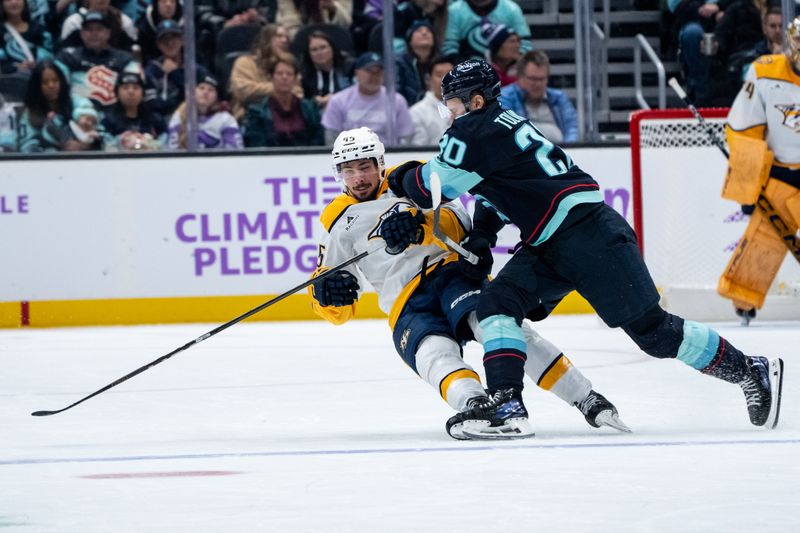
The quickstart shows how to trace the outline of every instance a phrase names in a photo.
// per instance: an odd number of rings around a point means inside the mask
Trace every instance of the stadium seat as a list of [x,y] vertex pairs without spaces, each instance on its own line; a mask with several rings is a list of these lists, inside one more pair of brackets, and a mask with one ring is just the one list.
[[[233,66],[237,58],[247,53],[242,51],[234,51],[225,55],[220,66],[219,73],[219,79],[221,91],[225,95],[229,95],[229,82]],[[224,97],[221,93],[220,98]]]
[[11,103],[20,103],[24,101],[24,98],[27,91],[29,75],[20,73],[15,73],[11,74],[0,74],[0,92],[3,96],[5,101]]
[[222,30],[217,37],[216,50],[216,55],[214,65],[217,72],[222,72],[226,56],[233,52],[242,52],[249,51],[252,44],[262,27],[260,24],[245,24],[228,27]]
[[367,48],[368,51],[383,54],[383,36],[382,23],[376,23],[372,28],[369,34]]

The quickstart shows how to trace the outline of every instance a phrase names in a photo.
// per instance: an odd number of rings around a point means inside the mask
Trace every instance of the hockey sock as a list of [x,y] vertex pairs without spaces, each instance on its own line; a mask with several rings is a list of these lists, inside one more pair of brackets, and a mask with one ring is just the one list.
[[541,389],[550,391],[571,406],[587,397],[592,388],[591,383],[554,344],[542,337],[527,323],[522,323],[522,329],[527,343],[527,360],[525,364],[525,372]]
[[494,315],[481,321],[480,326],[483,332],[484,350],[485,354],[483,360],[488,388],[490,395],[499,389],[514,388],[522,391],[523,385],[524,368],[526,360],[526,344],[522,329],[512,317],[501,315]]
[[443,379],[439,386],[441,396],[452,408],[458,411],[464,410],[467,406],[469,400],[476,397],[485,397],[486,393],[481,383],[478,375],[471,369],[460,369],[449,374]]
[[459,411],[465,407],[469,399],[478,396],[486,396],[478,374],[462,360],[460,346],[453,339],[440,335],[428,335],[420,343],[414,356],[417,374],[438,391],[442,398],[453,408]]
[[685,319],[683,326],[683,338],[678,351],[677,358],[688,365],[707,374],[732,383],[738,383],[748,374],[744,355],[713,330],[702,324]]
[[539,376],[531,376],[540,388],[550,391],[568,404],[573,405],[587,397],[592,388],[591,382],[575,367],[566,355],[560,353]]
[[704,373],[734,384],[739,384],[749,373],[747,368],[745,355],[726,340],[720,336],[717,353],[710,363],[700,371]]

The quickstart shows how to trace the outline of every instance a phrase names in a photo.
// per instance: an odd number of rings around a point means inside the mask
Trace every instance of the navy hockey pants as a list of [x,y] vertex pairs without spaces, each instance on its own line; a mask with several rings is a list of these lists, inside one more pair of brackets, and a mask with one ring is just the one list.
[[543,320],[570,291],[577,290],[591,305],[609,327],[618,327],[633,322],[658,305],[659,295],[638,249],[635,234],[625,219],[612,208],[602,203],[581,205],[572,209],[559,230],[544,243],[536,247],[522,246],[485,290],[477,309],[479,321],[494,315],[512,316],[519,322],[526,316],[534,320]]

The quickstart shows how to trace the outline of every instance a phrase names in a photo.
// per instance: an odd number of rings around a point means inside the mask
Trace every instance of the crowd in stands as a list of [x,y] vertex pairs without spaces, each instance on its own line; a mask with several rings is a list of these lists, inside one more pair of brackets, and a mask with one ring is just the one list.
[[700,106],[729,106],[741,86],[747,67],[761,55],[781,53],[784,28],[781,19],[781,0],[667,0],[667,6],[688,94]]
[[[396,90],[393,103],[384,85],[384,62],[381,56],[383,0],[197,0],[195,5],[198,141],[200,147],[232,149],[267,146],[309,146],[329,144],[341,130],[368,125],[388,144],[426,146],[435,144],[449,123],[438,111],[441,78],[459,61],[474,56],[488,59],[501,79],[503,105],[532,120],[555,142],[573,142],[578,136],[576,109],[564,93],[548,86],[549,62],[546,52],[535,49],[535,40],[518,4],[512,0],[395,0],[394,7]],[[184,56],[184,12],[181,0],[2,0],[0,7],[0,83],[16,79],[17,94],[4,94],[6,101],[18,103],[16,108],[0,100],[0,151],[41,152],[93,150],[168,150],[186,148],[186,126]],[[744,63],[780,47],[781,23],[765,0],[665,0],[673,16],[689,89],[701,105],[707,99],[713,75],[711,54],[699,46],[714,32],[716,61],[736,76]]]

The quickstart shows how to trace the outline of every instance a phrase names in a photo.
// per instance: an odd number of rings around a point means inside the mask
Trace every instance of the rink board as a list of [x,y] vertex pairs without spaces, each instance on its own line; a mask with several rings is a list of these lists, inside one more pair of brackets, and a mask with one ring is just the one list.
[[[326,204],[342,190],[330,171],[330,155],[323,153],[268,155],[61,159],[46,158],[4,161],[0,185],[0,221],[5,249],[0,290],[0,327],[163,323],[227,320],[306,281],[316,266],[318,244],[323,232],[317,218]],[[607,201],[631,220],[629,152],[623,147],[575,149],[570,152],[577,163],[599,178]],[[304,291],[253,318],[259,320],[314,318]],[[511,226],[501,233],[496,253],[495,272],[509,259],[507,252],[518,240],[518,234]],[[558,312],[592,312],[587,303],[575,294],[566,300]],[[359,318],[384,317],[372,296],[359,305]],[[411,158],[426,159],[433,153],[407,153],[387,154],[388,166]],[[464,205],[471,210],[472,198],[463,197]]]
[[[224,323],[268,301],[278,295],[234,296],[131,299],[0,302],[0,327],[34,327],[182,323],[193,322]],[[310,297],[306,294],[295,294],[247,319],[251,321],[298,320],[318,319],[311,309]],[[553,312],[568,314],[591,313],[594,309],[578,294],[573,292],[566,297]],[[358,318],[385,318],[386,314],[379,310],[376,293],[366,293],[359,299]]]

